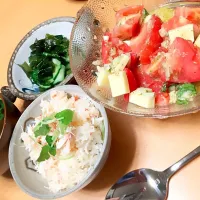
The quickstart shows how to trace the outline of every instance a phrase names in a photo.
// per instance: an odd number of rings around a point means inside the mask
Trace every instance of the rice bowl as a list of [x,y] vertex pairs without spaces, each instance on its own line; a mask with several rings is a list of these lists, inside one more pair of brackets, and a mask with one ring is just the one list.
[[[10,144],[9,155],[9,162],[12,174],[17,184],[26,192],[33,197],[45,199],[59,198],[71,193],[82,188],[91,182],[103,166],[107,158],[110,146],[110,138],[109,127],[106,114],[103,107],[89,99],[81,89],[77,86],[62,86],[47,92],[33,102],[23,114],[17,124]],[[54,156],[50,155],[48,159],[38,162],[41,152],[41,150],[47,143],[44,136],[35,137],[34,133],[34,129],[44,118],[49,116],[53,113],[58,113],[63,111],[65,109],[71,109],[74,113],[73,119],[68,126],[64,135],[59,135],[55,143],[56,149],[56,155]],[[34,163],[34,170],[28,170],[23,161],[27,158],[28,155],[30,157],[30,161]],[[22,132],[23,123],[30,117],[34,117],[34,124],[30,125]],[[52,136],[53,131],[52,127],[47,135]],[[67,98],[66,92],[72,96]],[[22,144],[19,138],[20,134],[23,142]]]

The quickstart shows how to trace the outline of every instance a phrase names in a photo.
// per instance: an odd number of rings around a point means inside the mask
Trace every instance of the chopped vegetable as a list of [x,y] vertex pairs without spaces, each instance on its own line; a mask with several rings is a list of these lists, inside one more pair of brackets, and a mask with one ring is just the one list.
[[177,99],[176,103],[181,105],[182,104],[188,104],[189,101],[192,101],[194,96],[196,96],[197,92],[195,86],[193,84],[189,83],[184,83],[186,84],[179,85],[177,89]]
[[29,58],[29,64],[26,62],[22,63],[24,64],[19,64],[19,65],[30,79],[33,83],[38,85],[40,89],[40,91],[43,91],[50,88],[63,81],[65,77],[71,73],[71,71],[69,63],[69,55],[68,51],[69,45],[69,40],[61,35],[55,35],[46,34],[45,38],[40,40],[36,39],[35,43],[30,46],[31,52],[31,54]]

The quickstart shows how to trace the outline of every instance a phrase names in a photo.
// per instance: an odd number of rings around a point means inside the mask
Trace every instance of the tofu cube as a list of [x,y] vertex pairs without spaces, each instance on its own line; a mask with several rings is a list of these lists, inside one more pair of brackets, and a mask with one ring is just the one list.
[[186,25],[185,25],[181,27],[179,27],[175,29],[171,30],[168,32],[170,40],[170,43],[174,43],[172,42],[178,37],[180,37],[186,40],[190,40],[190,41],[194,42],[194,25],[192,24],[188,24]]
[[145,108],[154,108],[155,106],[155,95],[153,91],[152,93],[152,90],[148,88],[138,88],[138,89],[130,93],[129,100],[129,102]]
[[115,58],[112,62],[111,67],[113,72],[118,72],[123,70],[126,66],[130,60],[130,56],[125,54],[121,54],[121,55]]
[[130,93],[129,85],[126,73],[125,71],[121,71],[117,74],[112,74],[108,76],[109,81],[112,94],[112,97],[116,97],[124,94]]
[[105,68],[101,68],[103,69],[99,70],[97,78],[97,82],[98,86],[101,86],[99,87],[104,86],[109,86],[109,80],[108,79],[109,73]]

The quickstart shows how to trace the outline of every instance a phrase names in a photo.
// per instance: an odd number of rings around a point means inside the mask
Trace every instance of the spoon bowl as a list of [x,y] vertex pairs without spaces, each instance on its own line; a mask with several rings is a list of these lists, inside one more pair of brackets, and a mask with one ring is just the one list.
[[198,156],[200,155],[200,146],[194,150],[179,161],[167,169],[161,172],[152,170],[153,169],[140,169],[132,171],[128,173],[118,180],[111,188],[107,194],[106,199],[107,200],[164,200],[166,199],[168,195],[168,191],[169,181],[172,176],[179,170],[187,164]]

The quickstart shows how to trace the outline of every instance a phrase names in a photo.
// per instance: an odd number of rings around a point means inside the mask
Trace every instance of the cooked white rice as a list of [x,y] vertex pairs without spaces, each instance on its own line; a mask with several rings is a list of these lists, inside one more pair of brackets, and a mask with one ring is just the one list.
[[47,144],[44,136],[35,137],[33,130],[35,126],[28,126],[26,132],[21,133],[21,138],[24,142],[25,148],[29,153],[30,157],[36,165],[35,166],[36,170],[41,174],[43,178],[47,180],[50,191],[56,193],[63,189],[70,189],[79,183],[85,177],[89,170],[93,168],[101,152],[103,144],[102,132],[103,120],[98,109],[87,99],[74,96],[68,98],[66,93],[62,91],[53,91],[50,96],[51,96],[50,100],[42,100],[40,105],[43,114],[35,119],[37,125],[43,118],[55,113],[59,112],[65,109],[69,109],[74,111],[72,123],[67,127],[66,134],[60,135],[56,143],[56,156],[51,156],[49,159],[39,163],[37,160],[40,154],[42,147]]

